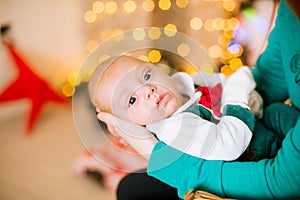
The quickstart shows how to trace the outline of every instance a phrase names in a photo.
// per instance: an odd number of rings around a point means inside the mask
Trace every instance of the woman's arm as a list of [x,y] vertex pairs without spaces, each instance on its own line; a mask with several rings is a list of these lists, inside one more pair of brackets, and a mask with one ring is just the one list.
[[258,162],[236,162],[210,161],[190,156],[172,148],[159,141],[155,146],[148,164],[148,174],[178,189],[179,196],[181,197],[191,189],[200,189],[224,197],[228,197],[240,199],[271,199],[276,198],[283,199],[300,198],[300,193],[299,189],[300,181],[300,172],[299,168],[300,164],[300,118],[295,127],[288,134],[283,143],[282,149],[280,149],[277,156],[273,159],[265,159]]

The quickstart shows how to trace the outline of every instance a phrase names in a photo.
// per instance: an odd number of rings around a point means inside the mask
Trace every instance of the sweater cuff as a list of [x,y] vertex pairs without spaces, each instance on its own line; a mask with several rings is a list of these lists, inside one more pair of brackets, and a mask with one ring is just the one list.
[[224,106],[223,111],[223,116],[232,116],[237,118],[244,122],[249,128],[252,132],[253,131],[255,123],[255,117],[252,112],[248,109],[239,105],[232,105],[228,104]]

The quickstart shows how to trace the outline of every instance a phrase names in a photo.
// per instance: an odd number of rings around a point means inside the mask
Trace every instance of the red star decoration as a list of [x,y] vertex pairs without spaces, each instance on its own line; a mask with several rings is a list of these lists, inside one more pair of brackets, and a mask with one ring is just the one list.
[[31,102],[31,110],[30,117],[27,124],[26,133],[28,135],[30,134],[37,117],[40,112],[42,107],[46,102],[51,101],[62,103],[66,103],[68,101],[58,94],[48,86],[47,82],[39,77],[38,75],[34,73],[24,61],[18,54],[15,50],[12,44],[8,43],[7,42],[6,46],[10,55],[14,61],[19,72],[17,79],[0,95],[0,102],[4,102],[21,99],[28,98]]

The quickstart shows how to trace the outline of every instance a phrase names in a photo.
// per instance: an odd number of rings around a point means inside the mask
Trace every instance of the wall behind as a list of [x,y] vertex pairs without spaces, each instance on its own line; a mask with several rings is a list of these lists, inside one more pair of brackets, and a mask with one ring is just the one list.
[[[14,0],[0,0],[0,24],[8,23],[11,27],[10,34],[15,44],[15,46],[22,56],[32,68],[37,73],[49,82],[54,88],[61,89],[61,87],[66,80],[68,74],[76,69],[81,65],[86,55],[85,45],[86,41],[86,32],[84,29],[83,12],[84,8],[83,1],[79,0],[28,0],[24,1]],[[0,73],[0,85],[6,77],[4,73]],[[1,68],[7,67],[0,60],[0,72],[5,71]]]

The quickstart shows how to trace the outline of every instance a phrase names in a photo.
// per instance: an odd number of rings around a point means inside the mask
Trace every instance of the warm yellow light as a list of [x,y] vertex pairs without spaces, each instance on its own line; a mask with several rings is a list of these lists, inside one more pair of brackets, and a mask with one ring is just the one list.
[[107,1],[105,4],[105,11],[109,14],[113,14],[117,11],[118,7],[118,4],[114,1]]
[[100,56],[98,60],[98,62],[99,64],[109,59],[111,56],[107,55],[108,54],[104,54]]
[[151,50],[148,54],[148,59],[150,62],[155,63],[159,62],[161,58],[161,54],[160,51],[156,50]]
[[150,39],[155,40],[159,39],[161,35],[161,32],[159,28],[157,27],[153,27],[148,30],[148,35]]
[[110,33],[112,38],[115,42],[119,42],[123,40],[124,38],[124,33],[122,29],[116,28],[118,29],[115,29]]
[[78,72],[73,72],[69,74],[68,77],[68,83],[73,86],[76,86],[80,84],[81,80],[82,79],[78,76]]
[[236,6],[234,1],[232,0],[228,0],[223,2],[223,7],[226,11],[230,12],[234,11],[234,10]]
[[186,8],[188,6],[189,2],[189,0],[176,0],[176,5],[180,8]]
[[188,44],[184,43],[180,44],[177,48],[177,52],[180,56],[184,57],[189,55],[190,53],[190,48]]
[[129,13],[133,13],[136,9],[136,3],[134,1],[130,0],[126,1],[124,4],[124,8],[125,12]]
[[91,52],[98,44],[98,42],[94,40],[89,40],[86,45],[86,48],[88,52]]
[[222,62],[226,64],[228,64],[230,59],[233,58],[229,52],[227,51],[223,51],[221,55]]
[[147,62],[149,62],[149,58],[145,55],[141,55],[137,58],[140,60]]
[[159,8],[162,10],[169,10],[171,6],[171,1],[169,0],[159,0]]
[[[213,63],[208,62],[210,63],[203,63],[200,67],[200,70],[208,73],[215,73],[215,67],[211,64]],[[199,69],[199,68],[197,68],[197,72]]]
[[167,24],[164,28],[164,32],[168,37],[172,37],[176,35],[177,29],[176,25],[172,24]]
[[73,87],[70,83],[66,83],[63,87],[62,89],[62,93],[67,97],[71,97],[75,92],[74,85]]
[[213,22],[213,20],[211,19],[207,19],[206,21],[205,19],[204,25],[204,29],[207,31],[214,31]]
[[103,12],[105,7],[104,8],[104,3],[100,1],[95,1],[97,2],[94,2],[92,6],[92,10],[97,14],[99,14]]
[[92,71],[90,70],[85,73],[81,75],[81,82],[88,82],[92,74]]
[[227,21],[227,25],[230,30],[234,30],[238,29],[240,25],[240,21],[236,18],[231,18]]
[[216,45],[212,45],[210,48],[209,46],[208,53],[211,58],[219,58],[221,56],[222,52],[222,48],[220,46]]
[[111,30],[107,29],[102,29],[100,33],[100,36],[102,40],[104,40],[110,37]]
[[234,38],[234,31],[230,30],[232,31],[226,31],[224,32],[224,36],[230,39],[233,38]]
[[234,58],[230,60],[229,65],[230,63],[230,68],[234,71],[235,71],[242,66],[243,66],[243,64],[240,58]]
[[185,69],[186,73],[191,74],[193,74],[197,72],[198,71],[195,67],[191,66],[187,66]]
[[221,73],[222,73],[226,76],[227,76],[231,75],[233,71],[232,70],[229,65],[225,65],[221,67]]
[[154,0],[145,0],[142,5],[143,10],[147,12],[150,12],[154,10],[155,6],[154,2],[152,1]]
[[97,17],[96,13],[91,10],[89,10],[85,12],[84,17],[85,21],[88,23],[92,23],[96,21]]
[[225,24],[224,19],[220,18],[217,18],[213,20],[213,27],[217,30],[222,30],[224,28]]
[[203,24],[202,20],[200,19],[202,18],[195,17],[191,19],[190,22],[190,27],[194,30],[200,30],[202,28]]
[[144,39],[146,34],[144,30],[145,29],[140,28],[136,28],[133,32],[132,38],[133,37],[136,41],[140,41]]
[[218,39],[218,43],[222,46],[226,47],[228,44],[229,42],[230,44],[231,39],[227,37],[223,34],[219,35]]

